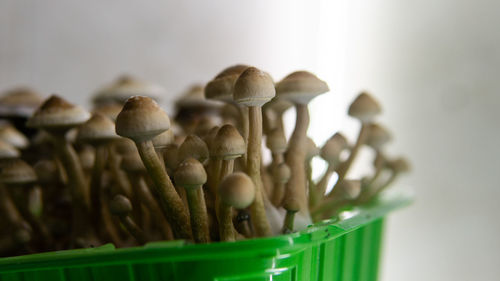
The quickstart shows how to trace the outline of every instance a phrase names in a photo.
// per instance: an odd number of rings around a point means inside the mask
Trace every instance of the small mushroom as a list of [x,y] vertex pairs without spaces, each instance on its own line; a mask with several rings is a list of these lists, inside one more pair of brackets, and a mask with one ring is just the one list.
[[261,157],[262,121],[262,106],[269,101],[275,96],[276,92],[272,78],[266,73],[254,67],[249,67],[241,74],[235,83],[233,97],[234,101],[241,105],[248,107],[249,129],[247,151],[247,172],[249,176],[255,184],[255,199],[250,208],[257,236],[267,236],[271,235],[271,229],[266,214],[264,204],[264,195],[263,185],[260,173]]
[[195,241],[201,243],[208,243],[210,239],[207,211],[203,191],[202,185],[206,183],[207,179],[207,175],[203,166],[199,161],[193,158],[187,158],[179,165],[174,175],[174,177],[176,184],[184,188],[185,188],[190,212],[191,224],[193,231],[193,236]]
[[357,199],[360,194],[361,190],[361,181],[357,180],[349,180],[345,179],[340,183],[335,186],[331,193],[331,195],[328,199],[324,201],[314,209],[313,208],[312,213],[313,217],[318,218],[323,217],[328,218],[337,213],[340,208],[346,204],[353,202]]
[[271,202],[272,202],[274,206],[278,207],[282,205],[283,200],[285,193],[285,186],[291,176],[291,171],[287,164],[283,162],[276,166],[274,166],[272,171],[273,177],[274,186],[273,193],[271,198]]
[[124,196],[119,194],[114,197],[110,203],[110,209],[111,213],[119,217],[122,224],[127,230],[136,240],[141,245],[146,243],[147,241],[146,237],[144,233],[137,225],[131,217],[130,214],[132,211],[132,205],[129,199]]
[[8,125],[2,126],[0,128],[0,140],[4,141],[17,148],[18,149],[22,149],[20,150],[27,148],[29,145],[29,141],[24,134],[23,134],[10,124],[6,124]]
[[186,159],[191,157],[203,163],[208,159],[209,155],[207,144],[199,137],[195,135],[188,135],[184,141],[179,148],[178,153],[178,161],[182,161]]
[[143,162],[154,184],[162,210],[169,221],[177,238],[192,239],[192,233],[188,213],[174,187],[168,175],[156,153],[152,141],[153,138],[170,128],[170,122],[167,115],[151,98],[142,96],[135,96],[128,99],[117,118],[116,129],[117,134],[131,139],[135,142]]
[[294,230],[294,216],[300,209],[299,201],[293,198],[286,198],[283,204],[284,209],[285,207],[286,213],[282,229],[282,233],[284,234],[288,234],[293,232]]
[[167,94],[164,88],[155,84],[143,81],[135,77],[128,75],[122,75],[112,83],[103,87],[96,92],[93,98],[94,105],[98,106],[106,104],[116,104],[123,105],[128,98],[138,95],[144,95],[156,99]]
[[219,193],[221,200],[219,212],[221,219],[219,225],[221,241],[235,241],[236,237],[235,231],[232,220],[232,208],[239,209],[243,209],[248,207],[254,201],[256,193],[255,192],[255,187],[250,177],[241,172],[235,172],[225,177],[222,181],[219,187]]

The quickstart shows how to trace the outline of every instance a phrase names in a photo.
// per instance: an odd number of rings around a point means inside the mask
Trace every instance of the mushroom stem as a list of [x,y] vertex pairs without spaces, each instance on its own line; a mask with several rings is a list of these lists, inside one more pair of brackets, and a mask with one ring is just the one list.
[[333,166],[329,164],[326,171],[325,172],[318,183],[315,188],[310,188],[310,199],[309,204],[310,208],[312,208],[316,207],[321,200],[325,194],[328,184],[335,170]]
[[107,237],[111,242],[117,246],[121,246],[123,243],[118,231],[115,227],[115,225],[113,222],[110,211],[109,210],[109,198],[101,198],[104,199],[100,201],[103,203],[99,206],[100,210],[100,214],[102,217],[102,223],[104,230],[104,234],[102,235],[107,236]]
[[293,232],[294,226],[294,218],[296,211],[293,211],[287,210],[286,213],[282,230],[282,234],[288,234]]
[[235,105],[237,107],[240,117],[239,121],[241,133],[245,141],[248,142],[249,134],[249,122],[248,111],[247,107],[243,106]]
[[290,168],[291,172],[291,177],[287,184],[285,197],[293,198],[297,200],[300,208],[300,213],[308,215],[308,202],[306,192],[306,185],[305,164],[306,150],[305,152],[307,131],[309,124],[309,112],[306,104],[296,104],[296,125],[289,142],[288,149],[285,156],[286,162]]
[[346,201],[340,198],[336,197],[331,197],[333,198],[329,198],[323,202],[315,208],[311,210],[311,215],[316,221],[316,219],[320,219],[323,214],[327,214],[329,216],[333,215]]
[[243,209],[238,211],[238,215],[236,216],[237,226],[238,231],[243,234],[246,238],[250,238],[253,236],[253,232],[251,228],[250,221],[250,215],[247,210]]
[[192,234],[189,217],[188,213],[174,187],[168,175],[160,162],[153,146],[152,141],[148,140],[145,141],[135,142],[142,160],[154,184],[160,205],[165,216],[169,221],[177,238],[192,239]]
[[136,239],[138,243],[142,245],[146,243],[148,241],[147,240],[144,233],[137,225],[129,215],[122,215],[124,216],[119,216],[120,220],[123,225],[132,236]]
[[344,179],[347,174],[348,171],[355,159],[358,153],[360,148],[364,142],[366,138],[368,131],[366,123],[362,123],[361,126],[355,145],[352,147],[351,152],[347,160],[341,164],[340,165],[337,171],[338,176],[338,180],[335,186]]
[[249,134],[247,152],[247,173],[254,183],[255,187],[255,200],[250,206],[253,221],[257,236],[270,236],[272,233],[265,211],[263,198],[264,194],[262,181],[260,173],[261,157],[262,124],[262,110],[260,106],[248,106],[249,114]]
[[108,146],[109,154],[108,152],[109,162],[109,168],[111,172],[113,179],[123,194],[128,197],[132,197],[132,190],[131,185],[127,178],[125,174],[120,168],[120,157],[115,150],[115,146],[112,144]]
[[223,241],[234,241],[236,240],[233,223],[232,220],[232,207],[222,202],[219,205],[219,209],[218,213],[220,218],[219,221],[219,226],[220,240]]
[[210,240],[207,211],[202,187],[201,186],[195,189],[186,189],[186,193],[189,204],[188,203],[190,214],[191,224],[193,231],[194,241],[201,243],[208,243]]

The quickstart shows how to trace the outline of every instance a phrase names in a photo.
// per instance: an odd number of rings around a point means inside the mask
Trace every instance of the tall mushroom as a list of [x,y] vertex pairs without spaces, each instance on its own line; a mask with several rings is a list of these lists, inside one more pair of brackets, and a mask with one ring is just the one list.
[[308,206],[306,178],[305,170],[307,131],[309,124],[309,113],[307,105],[314,98],[319,95],[329,91],[327,84],[308,71],[298,71],[291,74],[286,77],[276,85],[276,90],[278,97],[289,100],[295,104],[296,112],[296,122],[294,130],[290,139],[285,159],[291,170],[291,177],[287,184],[287,190],[285,197],[295,198],[298,202],[300,209],[294,219],[298,220],[300,215],[300,224],[297,220],[294,227],[301,228],[306,227],[311,221],[309,214]]
[[132,139],[135,142],[142,160],[154,184],[162,210],[171,224],[176,237],[188,239],[192,239],[192,233],[188,213],[181,199],[177,193],[167,173],[157,155],[152,142],[153,138],[170,128],[170,121],[166,113],[151,98],[142,96],[135,96],[128,99],[117,118],[116,125],[116,134]]
[[247,172],[255,185],[255,199],[251,206],[252,219],[258,236],[267,236],[271,235],[271,230],[264,206],[264,197],[263,186],[260,172],[261,158],[262,126],[262,106],[274,97],[276,92],[272,78],[266,73],[254,67],[249,67],[241,74],[235,84],[233,97],[234,101],[241,105],[248,107],[249,129],[247,151]]

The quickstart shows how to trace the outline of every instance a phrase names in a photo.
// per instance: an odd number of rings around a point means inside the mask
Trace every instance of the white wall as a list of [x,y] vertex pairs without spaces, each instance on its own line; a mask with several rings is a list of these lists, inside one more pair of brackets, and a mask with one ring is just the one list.
[[413,186],[417,191],[417,201],[413,206],[392,216],[387,230],[383,280],[496,280],[500,274],[498,263],[500,252],[498,205],[500,176],[495,170],[500,166],[499,97],[500,43],[500,3],[493,1],[428,1],[196,1],[25,1],[5,0],[0,2],[0,90],[21,84],[31,85],[45,93],[58,92],[74,102],[84,103],[92,91],[125,71],[162,84],[173,94],[165,98],[166,103],[192,82],[205,82],[226,66],[240,62],[256,65],[268,71],[277,79],[296,69],[309,69],[328,81],[333,93],[315,100],[310,133],[321,143],[332,129],[343,128],[352,139],[358,125],[343,115],[348,103],[360,89],[369,89],[382,101],[385,111],[382,121],[393,131],[396,138],[389,152],[394,154],[403,152],[413,161],[414,173],[399,183]]

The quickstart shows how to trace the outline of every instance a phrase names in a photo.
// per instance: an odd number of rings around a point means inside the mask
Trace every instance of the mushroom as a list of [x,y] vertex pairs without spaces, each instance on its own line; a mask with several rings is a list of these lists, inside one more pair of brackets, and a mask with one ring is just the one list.
[[257,236],[267,236],[271,235],[271,229],[266,214],[264,204],[264,196],[263,185],[260,173],[261,157],[262,121],[262,106],[274,97],[276,93],[273,80],[268,74],[254,67],[249,67],[240,75],[235,84],[233,97],[234,101],[241,105],[248,107],[249,129],[247,151],[247,172],[249,176],[255,184],[255,199],[250,208]]
[[361,122],[361,127],[355,144],[352,148],[348,158],[345,162],[343,162],[337,170],[338,178],[337,183],[341,182],[344,178],[357,155],[358,152],[361,146],[365,141],[368,131],[368,126],[374,119],[377,115],[381,113],[381,108],[378,102],[369,94],[365,92],[361,92],[351,104],[348,110],[348,115],[349,115],[357,119]]
[[272,202],[274,206],[278,207],[282,205],[283,200],[285,193],[285,186],[291,176],[291,171],[287,164],[283,162],[273,167],[273,170],[272,170],[274,186],[273,193],[271,198],[271,202]]
[[135,142],[142,160],[154,184],[162,210],[172,226],[175,236],[179,238],[192,239],[192,233],[188,213],[174,187],[166,171],[160,161],[154,149],[152,139],[170,128],[170,121],[166,113],[151,98],[142,96],[135,96],[128,99],[117,118],[116,129],[117,134],[131,139]]
[[18,88],[14,88],[4,92],[0,98],[0,117],[7,119],[19,130],[24,134],[30,138],[35,132],[35,131],[26,127],[26,121],[40,105],[44,101],[40,94],[32,89],[24,87],[20,87]]
[[203,163],[208,159],[209,155],[207,144],[199,137],[195,135],[188,135],[184,141],[181,145],[178,150],[178,161],[182,161],[190,157],[194,158],[202,163]]
[[5,160],[14,159],[20,157],[21,154],[18,149],[17,149],[13,146],[1,140],[0,141],[0,165],[1,167],[1,162],[4,162]]
[[171,129],[168,130],[158,135],[152,139],[153,145],[162,164],[165,165],[164,156],[164,149],[169,145],[174,143],[175,137]]
[[300,210],[300,206],[298,200],[289,197],[284,200],[283,207],[285,208],[286,212],[286,213],[282,229],[282,233],[284,234],[288,234],[293,232],[294,230],[294,217],[296,213]]
[[114,122],[116,122],[116,118],[121,110],[123,105],[115,103],[111,103],[109,104],[105,104],[97,105],[92,111],[93,114],[98,113],[102,114],[110,119]]
[[333,195],[315,208],[311,212],[314,218],[318,219],[322,216],[324,218],[328,218],[335,214],[340,208],[346,204],[354,201],[360,195],[361,189],[361,181],[357,180],[350,180],[346,179],[341,182],[335,186],[331,193]]
[[146,237],[144,233],[137,225],[131,217],[130,214],[132,211],[132,205],[129,199],[122,195],[119,194],[114,197],[110,203],[110,210],[114,215],[118,216],[122,224],[127,230],[136,240],[141,245],[146,243],[147,241]]
[[103,87],[96,92],[93,98],[93,103],[97,106],[116,103],[122,106],[126,100],[131,97],[137,95],[145,95],[155,99],[159,97],[163,96],[167,93],[164,88],[158,85],[143,81],[135,77],[128,75],[122,75],[110,84]]
[[389,186],[402,174],[409,172],[411,169],[409,162],[403,157],[399,157],[392,160],[387,160],[386,164],[387,168],[391,171],[389,178],[383,183],[381,185],[377,186],[373,184],[367,187],[366,192],[363,192],[362,196],[359,201],[361,203],[365,203],[379,194]]
[[210,239],[207,211],[203,191],[202,185],[206,183],[207,179],[207,175],[203,166],[199,161],[193,158],[188,158],[179,164],[174,176],[176,184],[186,189],[187,198],[190,214],[191,224],[193,231],[193,235],[195,242],[204,243],[208,243]]
[[23,134],[10,124],[6,124],[8,125],[1,126],[0,129],[0,140],[4,141],[17,148],[18,149],[22,149],[20,150],[27,148],[29,145],[29,141],[24,134]]
[[247,208],[254,200],[256,195],[254,183],[247,175],[241,172],[235,172],[225,177],[219,185],[219,195],[221,199],[221,203],[219,206],[219,214],[220,218],[219,225],[220,235],[221,241],[235,241],[236,235],[232,219],[232,208],[241,209]]
[[291,74],[286,77],[276,85],[276,91],[279,98],[287,99],[295,104],[296,112],[296,122],[295,127],[289,142],[287,151],[285,155],[285,160],[291,170],[291,177],[287,184],[285,198],[293,198],[297,199],[300,209],[298,214],[302,217],[301,222],[298,228],[302,228],[309,224],[311,220],[309,215],[307,193],[305,163],[306,157],[307,131],[309,124],[309,113],[307,105],[314,98],[319,95],[329,91],[327,84],[323,81],[317,78],[314,74],[304,71],[298,71]]
[[383,147],[389,142],[391,141],[392,137],[389,131],[385,128],[379,124],[375,123],[371,123],[368,125],[368,132],[365,140],[365,144],[373,149],[376,153],[374,161],[375,172],[371,179],[368,180],[367,185],[373,185],[377,180],[381,174],[385,163],[385,157],[382,151]]

